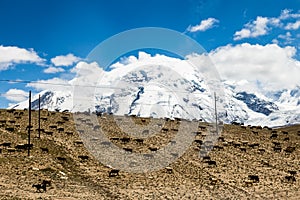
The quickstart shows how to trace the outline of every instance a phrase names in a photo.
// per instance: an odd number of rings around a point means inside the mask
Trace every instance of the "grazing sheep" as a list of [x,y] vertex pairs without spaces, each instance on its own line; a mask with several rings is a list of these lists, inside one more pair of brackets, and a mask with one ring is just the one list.
[[44,131],[45,134],[48,135],[52,136],[53,135],[53,131]]
[[236,148],[241,146],[241,144],[239,143],[233,143],[233,146]]
[[143,156],[147,158],[152,158],[150,159],[154,158],[154,155],[152,154],[143,154]]
[[288,133],[288,131],[282,131],[282,135],[283,134],[287,135]]
[[296,182],[296,178],[293,176],[285,176],[285,179],[289,182]]
[[297,173],[297,171],[293,170],[288,170],[289,173],[293,176],[295,176]]
[[49,153],[49,149],[44,147],[40,147],[40,148],[42,151],[43,152]]
[[63,132],[64,130],[64,128],[63,127],[59,127],[58,129],[57,127],[58,132]]
[[122,143],[125,143],[123,144],[130,142],[130,138],[126,137],[124,137],[120,139]]
[[204,155],[203,160],[210,160],[211,159],[210,156],[205,156]]
[[117,137],[113,137],[111,138],[110,139],[110,140],[115,141],[119,141],[121,139]]
[[217,165],[216,161],[210,160],[209,160],[204,163],[206,163],[210,166],[217,166]]
[[176,143],[176,141],[174,140],[172,140],[170,141],[171,145],[175,145]]
[[57,129],[57,125],[49,125],[49,128],[53,129]]
[[66,162],[67,159],[63,157],[56,157],[57,160],[61,162]]
[[15,149],[20,150],[26,150],[27,149],[25,145],[23,144],[19,144],[15,146]]
[[73,134],[73,132],[71,131],[66,131],[68,132],[64,132],[69,136],[72,136]]
[[12,132],[14,131],[14,127],[6,127],[5,130]]
[[11,142],[5,142],[0,145],[0,146],[7,147],[11,147]]
[[100,125],[95,125],[97,126],[94,126],[93,130],[96,131],[100,129],[101,128]]
[[278,134],[274,133],[270,136],[270,139],[277,138],[278,136]]
[[131,148],[126,148],[126,147],[122,149],[126,152],[132,153],[133,151],[133,149]]
[[109,177],[112,177],[119,176],[119,171],[121,170],[115,169],[111,169],[111,171],[109,173]]
[[255,148],[260,146],[259,143],[254,143],[247,145],[252,148]]
[[77,157],[80,158],[82,160],[88,160],[89,158],[89,156],[85,155],[81,155]]
[[78,140],[73,142],[75,143],[73,144],[78,145],[83,145],[83,141],[80,141]]
[[203,142],[204,141],[198,139],[194,140],[194,142],[200,145],[204,144],[203,143]]
[[101,142],[101,145],[108,146],[112,145],[110,144],[112,143],[108,141],[105,141]]
[[240,147],[240,150],[246,152],[246,148],[244,147]]
[[291,146],[287,147],[284,151],[287,153],[293,153],[294,152],[296,148],[294,147],[289,147]]
[[248,175],[248,178],[254,182],[259,182],[259,176],[257,175]]
[[143,144],[144,140],[144,139],[143,139],[138,138],[134,140],[139,144]]
[[78,133],[82,133],[80,134],[84,133],[84,130],[78,130]]
[[274,134],[272,133],[277,133],[277,130],[271,130],[273,131],[270,133]]
[[42,192],[42,189],[45,193],[46,191],[46,184],[42,184],[44,183],[40,184],[34,184],[31,186],[36,188],[36,192]]
[[172,156],[176,158],[177,157],[180,155],[177,153],[171,153]]
[[168,132],[170,130],[167,128],[162,128],[162,132]]
[[149,147],[149,150],[152,151],[156,151],[160,148],[156,147]]
[[219,150],[223,150],[224,148],[224,147],[217,145],[216,144],[213,148],[214,151],[214,149]]

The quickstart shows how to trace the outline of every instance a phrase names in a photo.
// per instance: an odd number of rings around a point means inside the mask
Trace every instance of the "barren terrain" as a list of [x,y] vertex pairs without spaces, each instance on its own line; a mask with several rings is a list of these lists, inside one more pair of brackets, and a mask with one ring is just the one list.
[[[41,111],[41,137],[38,139],[38,111],[33,111],[32,120],[31,142],[33,146],[28,157],[26,149],[22,149],[22,145],[27,143],[27,135],[28,111],[18,110],[0,110],[0,199],[299,199],[300,193],[299,175],[300,171],[300,126],[298,125],[276,129],[236,125],[225,125],[221,136],[213,149],[205,159],[199,156],[200,144],[205,138],[208,124],[199,121],[199,132],[194,136],[196,140],[183,155],[167,167],[157,171],[142,173],[131,173],[121,170],[117,176],[109,176],[111,168],[102,164],[92,156],[81,142],[82,140],[76,130],[72,114],[55,112]],[[162,147],[170,142],[181,124],[181,120],[172,120],[164,121],[157,119],[151,119],[156,125],[161,126],[161,131],[141,142],[129,136],[118,127],[114,119],[125,122],[131,117],[106,115],[97,118],[97,121],[86,121],[83,113],[82,116],[81,129],[83,133],[91,126],[97,132],[98,124],[108,137],[116,145],[136,153],[151,153],[151,147]],[[31,185],[40,183],[44,180],[51,181],[46,191],[39,192]],[[134,122],[141,126],[150,124],[150,119],[133,117]],[[129,141],[122,141],[121,138],[129,137]]]

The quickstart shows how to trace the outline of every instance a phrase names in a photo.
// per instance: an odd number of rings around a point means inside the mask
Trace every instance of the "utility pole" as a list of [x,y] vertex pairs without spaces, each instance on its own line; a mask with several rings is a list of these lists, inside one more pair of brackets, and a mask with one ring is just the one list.
[[40,127],[41,129],[40,124],[40,94],[39,96],[39,104],[38,117],[38,135],[39,133],[38,138],[40,138]]
[[30,156],[30,138],[31,124],[31,91],[29,91],[29,112],[28,110],[29,114],[29,118],[28,133],[28,156]]
[[217,102],[216,93],[214,92],[215,107],[215,117],[216,129],[216,133],[218,136],[218,122],[217,107]]

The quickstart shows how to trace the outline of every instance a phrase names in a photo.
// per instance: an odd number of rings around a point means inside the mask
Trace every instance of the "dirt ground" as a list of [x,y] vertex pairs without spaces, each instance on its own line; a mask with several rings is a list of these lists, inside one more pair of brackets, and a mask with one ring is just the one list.
[[[32,116],[31,142],[33,146],[28,157],[28,150],[21,147],[28,142],[28,112],[21,110],[0,110],[0,199],[134,199],[299,199],[300,195],[300,125],[272,129],[267,127],[259,127],[235,125],[224,125],[221,135],[210,152],[204,158],[198,155],[204,151],[202,147],[209,144],[207,137],[210,124],[200,122],[194,135],[194,141],[184,153],[167,166],[156,171],[149,171],[142,173],[131,173],[124,170],[119,170],[119,175],[109,177],[112,167],[99,162],[87,149],[83,139],[76,130],[80,130],[83,135],[92,130],[96,133],[100,128],[116,147],[128,149],[127,155],[135,153],[150,154],[154,152],[153,147],[162,148],[172,142],[173,138],[184,123],[180,120],[169,120],[107,115],[88,120],[85,114],[78,114],[74,121],[73,115],[69,113],[49,112],[44,109],[41,113],[41,135],[38,139],[38,111],[33,111]],[[152,131],[159,130],[149,137],[141,141],[122,130],[123,124],[126,129],[136,131],[135,127],[130,127],[129,119],[131,120],[147,133]],[[42,183],[43,179],[52,182],[43,190],[39,191],[31,185]],[[123,142],[121,138],[129,138]],[[190,127],[182,127],[186,130]]]

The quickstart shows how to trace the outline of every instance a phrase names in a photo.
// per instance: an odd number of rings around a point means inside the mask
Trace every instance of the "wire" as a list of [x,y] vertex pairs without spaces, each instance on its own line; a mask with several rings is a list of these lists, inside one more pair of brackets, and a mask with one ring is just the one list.
[[[96,85],[98,86],[92,85],[77,85],[58,83],[53,83],[37,81],[25,80],[16,80],[4,79],[0,79],[0,82],[18,83],[35,84],[52,85],[58,86],[75,87],[84,87],[102,89],[126,89],[123,87],[118,87],[106,86],[102,86]],[[176,89],[178,90],[174,91],[176,90],[167,90],[161,91],[159,90],[147,89],[147,91],[162,92],[168,92],[179,93],[188,94],[192,92],[190,92]]]

